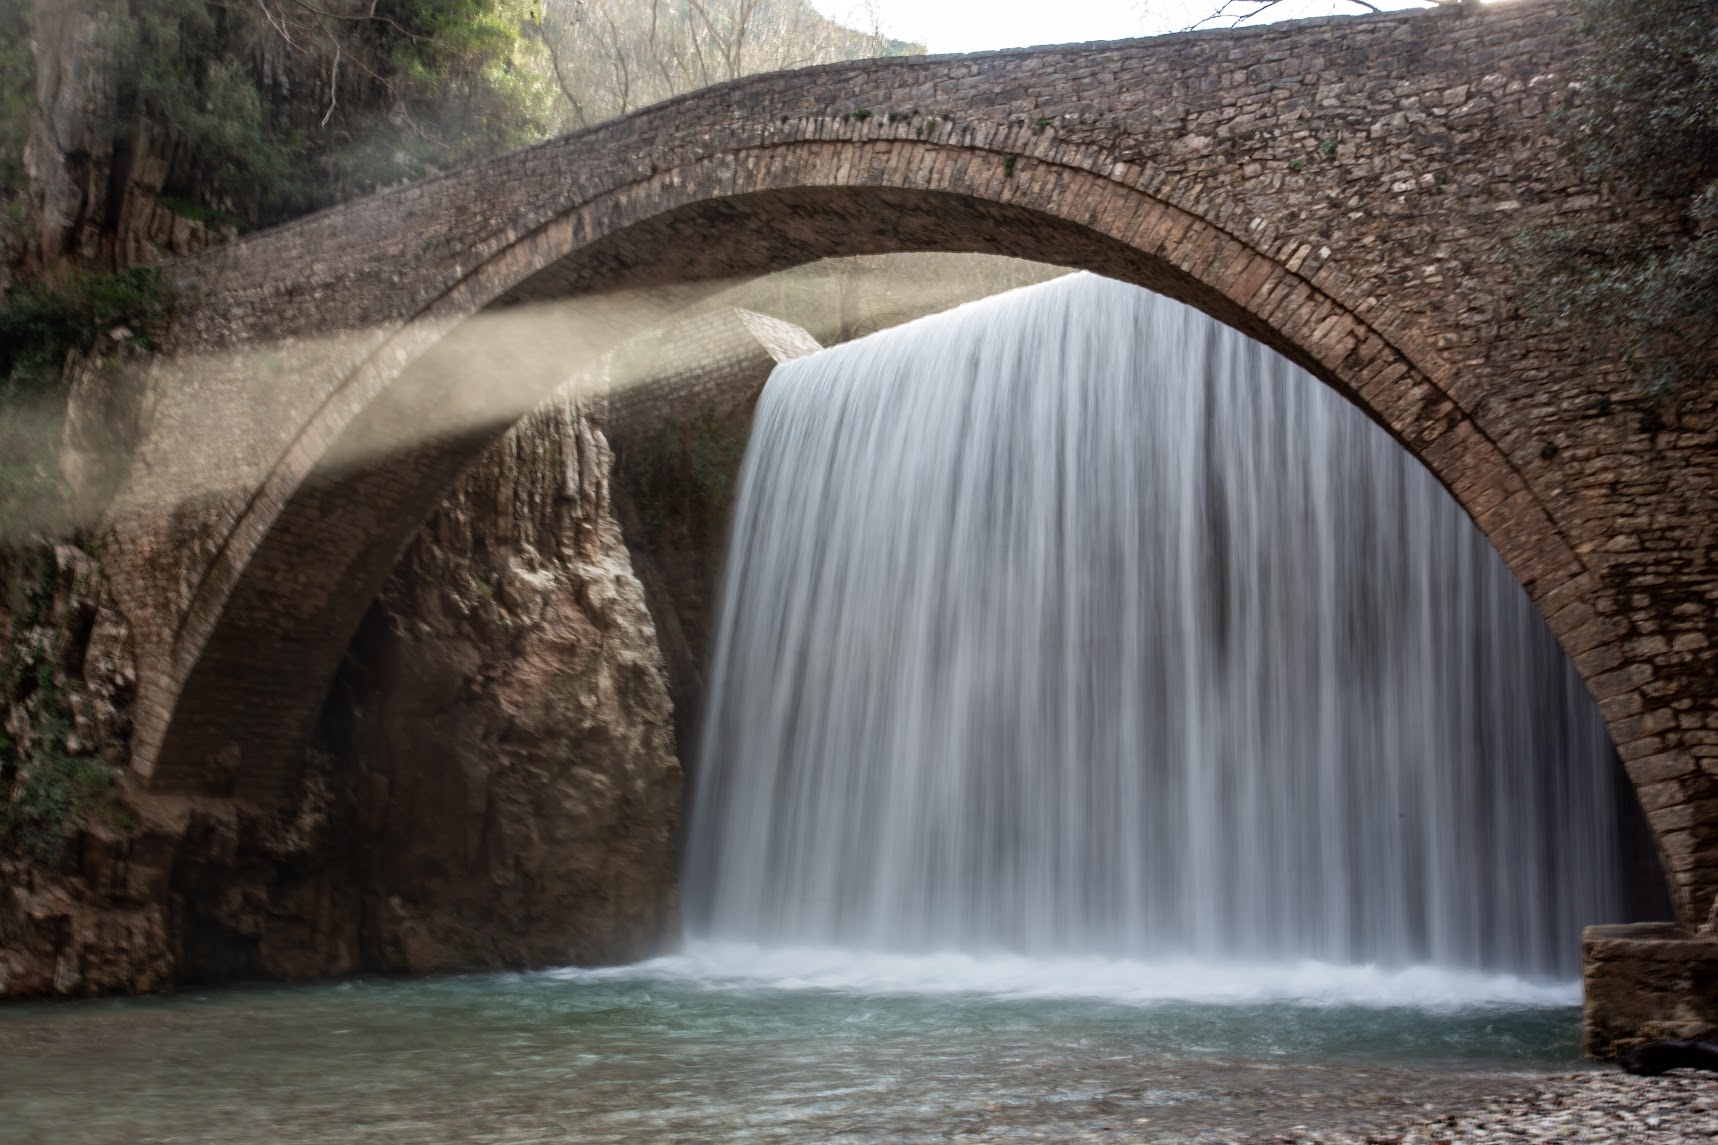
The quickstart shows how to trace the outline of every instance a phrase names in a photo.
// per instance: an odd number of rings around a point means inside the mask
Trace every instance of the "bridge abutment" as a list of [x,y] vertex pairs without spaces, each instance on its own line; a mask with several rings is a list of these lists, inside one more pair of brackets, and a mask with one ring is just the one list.
[[1718,1030],[1718,934],[1708,927],[1692,935],[1672,923],[1589,926],[1582,939],[1584,1010],[1583,1051],[1592,1057],[1613,1058],[1646,1041],[1702,1037]]

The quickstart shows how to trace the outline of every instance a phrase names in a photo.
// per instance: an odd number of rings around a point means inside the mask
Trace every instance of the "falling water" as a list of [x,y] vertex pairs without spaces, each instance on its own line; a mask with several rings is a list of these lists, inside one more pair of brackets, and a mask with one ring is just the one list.
[[1615,917],[1622,902],[1614,758],[1603,724],[1581,682],[1500,558],[1434,478],[1361,413],[1282,357],[1190,308],[1123,284],[1078,274],[974,304],[779,367],[764,391],[742,477],[711,672],[686,879],[693,930],[714,939],[889,951],[1437,965],[1568,976],[1582,925]]

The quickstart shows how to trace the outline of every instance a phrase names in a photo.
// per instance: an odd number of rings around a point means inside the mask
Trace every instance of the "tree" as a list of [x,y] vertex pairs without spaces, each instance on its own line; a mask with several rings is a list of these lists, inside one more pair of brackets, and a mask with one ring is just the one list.
[[1582,65],[1580,101],[1562,120],[1561,134],[1590,179],[1601,186],[1610,206],[1604,219],[1574,227],[1551,227],[1523,234],[1514,253],[1523,276],[1523,300],[1534,316],[1582,331],[1599,347],[1631,363],[1642,390],[1655,405],[1703,403],[1718,392],[1718,113],[1718,0],[1576,0],[1592,49]]
[[543,29],[555,76],[577,126],[586,126],[701,87],[747,75],[845,59],[903,54],[923,48],[888,39],[874,26],[869,32],[852,30],[824,16],[804,0],[547,0]]
[[[131,19],[121,24],[121,104],[165,125],[197,155],[189,179],[220,184],[264,222],[397,182],[419,178],[543,138],[554,128],[554,89],[547,79],[529,0],[131,0]],[[127,80],[136,85],[132,100],[125,99]]]
[[[35,0],[34,6],[5,0],[6,16],[29,25],[30,35],[6,36],[7,44],[34,43],[29,100],[8,99],[11,59],[0,49],[0,141],[26,133],[33,247],[26,274],[61,274],[68,267],[119,267],[150,257],[161,233],[157,204],[214,229],[267,225],[371,190],[443,171],[545,137],[557,127],[556,93],[530,0]],[[7,189],[7,160],[19,152],[0,147],[0,190]],[[41,102],[42,114],[30,116],[29,103]]]
[[[0,192],[19,204],[28,166],[34,240],[25,253],[26,275],[58,275],[73,267],[121,267],[152,256],[162,233],[157,203],[216,230],[267,225],[383,187],[426,177],[702,86],[751,73],[906,49],[878,34],[853,31],[819,14],[806,0],[33,0],[0,0]],[[16,261],[22,229],[0,221],[0,262]],[[29,115],[40,77],[44,115]]]

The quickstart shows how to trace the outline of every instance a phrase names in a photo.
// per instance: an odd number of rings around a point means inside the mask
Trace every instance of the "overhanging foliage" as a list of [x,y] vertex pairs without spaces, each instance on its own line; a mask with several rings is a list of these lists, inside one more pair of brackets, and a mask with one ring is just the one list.
[[1523,298],[1532,314],[1587,334],[1598,351],[1619,355],[1632,365],[1643,393],[1661,405],[1704,404],[1718,391],[1718,192],[1718,0],[1576,0],[1593,51],[1584,63],[1582,99],[1562,122],[1563,137],[1611,201],[1610,216],[1601,222],[1524,233],[1514,252],[1523,274]]

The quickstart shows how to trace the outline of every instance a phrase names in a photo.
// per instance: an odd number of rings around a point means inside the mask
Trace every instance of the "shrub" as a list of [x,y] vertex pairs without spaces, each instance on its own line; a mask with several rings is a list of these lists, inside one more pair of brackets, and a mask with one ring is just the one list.
[[1614,202],[1611,218],[1574,227],[1551,227],[1522,234],[1513,252],[1523,276],[1523,301],[1538,319],[1566,324],[1633,364],[1641,390],[1651,399],[1689,403],[1710,399],[1718,378],[1718,352],[1712,317],[1718,310],[1718,0],[1576,0],[1592,50],[1584,62],[1582,102],[1560,120],[1562,136],[1592,179],[1604,186]]
[[57,450],[67,397],[63,377],[68,355],[92,353],[103,335],[123,325],[143,348],[152,347],[165,325],[172,303],[165,279],[157,267],[138,267],[115,274],[81,274],[57,285],[35,282],[15,289],[0,306],[0,544],[17,543],[28,535],[55,527],[65,491],[58,470]]
[[56,566],[49,550],[39,546],[12,556],[5,571],[16,578],[19,599],[6,656],[0,660],[0,713],[22,713],[30,730],[22,744],[0,734],[0,845],[43,864],[58,862],[66,827],[96,804],[112,785],[115,771],[100,759],[73,755],[68,746],[71,723],[70,698],[43,649],[53,642],[37,639],[41,628],[49,622]]

